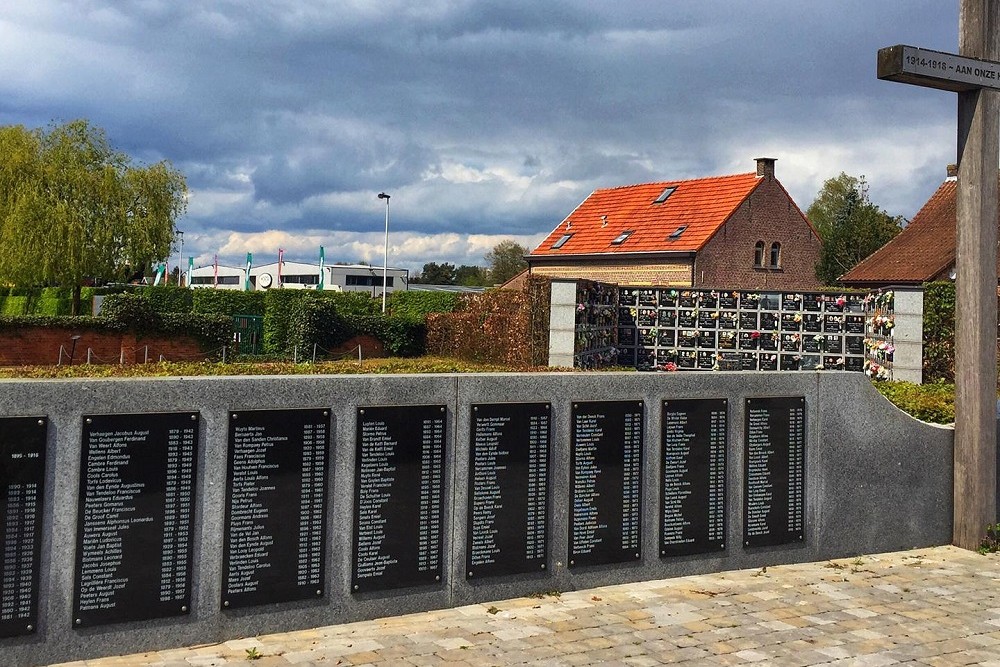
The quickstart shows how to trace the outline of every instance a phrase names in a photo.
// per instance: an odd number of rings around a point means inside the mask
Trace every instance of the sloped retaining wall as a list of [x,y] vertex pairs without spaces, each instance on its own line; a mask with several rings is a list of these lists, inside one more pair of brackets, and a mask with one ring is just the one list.
[[[884,401],[861,373],[718,373],[708,374],[495,374],[483,375],[179,378],[0,382],[0,417],[27,415],[48,417],[37,624],[31,634],[0,640],[0,647],[8,664],[30,665],[207,642],[525,595],[537,591],[565,590],[715,571],[767,566],[950,543],[952,514],[952,430],[916,422]],[[75,627],[73,605],[84,415],[176,412],[190,414],[199,442],[195,462],[190,609],[171,618]],[[231,411],[314,408],[329,414],[330,443],[326,451],[324,574],[313,599],[225,608],[222,602],[228,453]],[[352,591],[357,419],[366,406],[444,405],[441,580],[419,586],[358,593]],[[548,536],[543,568],[534,574],[466,578],[466,561],[471,419],[474,405],[537,401],[550,405]],[[572,416],[575,401],[627,401],[644,404],[641,480],[641,550],[633,562],[569,568]],[[663,558],[659,556],[662,401],[707,398],[728,400],[725,549],[707,554]],[[744,548],[745,399],[757,397],[802,397],[805,408],[804,539],[791,544]],[[160,554],[149,553],[149,566],[160,572]]]

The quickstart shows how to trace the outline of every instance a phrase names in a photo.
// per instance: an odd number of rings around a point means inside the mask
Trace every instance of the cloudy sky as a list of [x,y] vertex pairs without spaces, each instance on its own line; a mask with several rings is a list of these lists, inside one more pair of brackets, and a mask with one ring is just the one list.
[[692,3],[673,0],[418,0],[5,0],[0,8],[0,123],[39,127],[83,117],[106,130],[113,144],[143,164],[168,159],[185,174],[190,191],[188,213],[177,224],[184,232],[184,255],[208,265],[217,252],[222,263],[240,264],[250,250],[257,264],[275,260],[280,245],[289,259],[315,261],[323,244],[328,262],[382,261],[385,208],[376,193],[390,193],[390,265],[418,269],[427,261],[478,264],[498,241],[509,238],[531,248],[593,190],[601,187],[754,171],[753,157],[777,157],[777,175],[803,210],[809,206],[824,180],[843,172],[868,177],[871,199],[891,213],[911,218],[945,176],[945,164],[955,161],[955,95],[875,79],[877,48],[900,43],[956,53],[958,0],[700,0]]

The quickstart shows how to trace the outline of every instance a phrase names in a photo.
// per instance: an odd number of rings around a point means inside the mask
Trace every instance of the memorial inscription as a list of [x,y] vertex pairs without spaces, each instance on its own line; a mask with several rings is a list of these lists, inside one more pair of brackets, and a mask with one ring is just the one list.
[[804,540],[805,428],[805,399],[801,397],[746,398],[744,474],[745,485],[744,512],[744,546],[751,547],[786,544]]
[[643,447],[644,405],[642,401],[575,402],[572,409],[570,503],[570,566],[596,565],[638,560],[641,556],[642,451]]
[[353,532],[354,556],[352,572],[352,591],[363,592],[432,584],[442,580],[444,522],[443,509],[444,466],[447,411],[443,405],[363,407],[358,409],[355,469],[355,506]]
[[85,415],[83,421],[73,610],[75,627],[151,619],[189,613],[191,592],[195,474],[199,413],[170,413]]
[[330,434],[330,410],[321,408],[305,409],[238,411],[229,414],[227,488],[223,553],[222,607],[229,608],[315,598],[323,594],[325,561],[327,456]]
[[42,507],[45,472],[45,452],[48,420],[44,417],[10,417],[0,419],[0,480],[3,503],[0,507],[0,521],[3,527],[2,558],[0,565],[0,638],[34,633],[37,628],[39,576],[41,552]]
[[691,399],[663,401],[661,445],[661,517],[660,556],[673,556],[695,554],[725,549],[726,452],[727,448],[727,399]]
[[550,425],[550,405],[546,403],[513,403],[509,404],[474,404],[471,409],[470,458],[466,563],[467,578],[537,572],[546,568],[548,484]]

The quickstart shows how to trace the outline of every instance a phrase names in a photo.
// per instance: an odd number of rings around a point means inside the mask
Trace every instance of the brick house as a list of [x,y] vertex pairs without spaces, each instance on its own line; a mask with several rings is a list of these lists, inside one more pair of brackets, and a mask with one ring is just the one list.
[[820,286],[814,272],[820,256],[821,242],[815,230],[775,176],[775,158],[758,158],[756,173],[652,183],[595,190],[527,256],[530,274],[567,278],[578,278],[636,286],[679,286],[757,289],[813,289]]
[[839,282],[846,286],[872,289],[892,285],[915,285],[938,280],[953,280],[955,276],[957,204],[957,167],[949,164],[947,178],[903,230],[887,243],[840,277]]

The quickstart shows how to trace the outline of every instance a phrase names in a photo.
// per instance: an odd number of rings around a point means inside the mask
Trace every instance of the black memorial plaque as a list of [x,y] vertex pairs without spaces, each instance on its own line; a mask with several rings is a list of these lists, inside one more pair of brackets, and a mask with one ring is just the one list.
[[355,471],[355,507],[353,532],[354,558],[352,572],[352,591],[359,592],[392,589],[437,583],[442,580],[443,540],[443,494],[447,407],[438,405],[368,407],[358,408]]
[[537,572],[546,569],[548,486],[550,425],[550,405],[545,403],[473,404],[471,418],[466,565],[467,578]]
[[663,407],[661,441],[661,511],[660,556],[675,556],[725,550],[725,508],[727,429],[727,401],[723,399],[664,400]]
[[230,411],[228,430],[228,460],[221,602],[223,609],[322,597],[325,565],[327,455],[330,436],[330,410],[321,408]]
[[191,595],[195,475],[198,440],[198,412],[86,415],[83,419],[76,554],[73,626],[79,627],[173,616],[189,613]]
[[804,540],[804,509],[805,399],[801,397],[746,398],[745,415],[745,453],[744,546],[752,547],[793,543]]
[[570,567],[634,561],[641,557],[641,492],[644,404],[640,401],[574,402],[572,412],[570,502]]
[[45,471],[45,451],[48,420],[44,417],[0,417],[0,491],[2,498],[0,505],[0,524],[3,528],[2,556],[0,570],[0,638],[34,633],[37,628],[39,575],[41,552],[42,506]]

